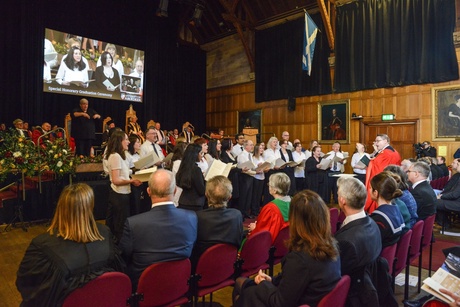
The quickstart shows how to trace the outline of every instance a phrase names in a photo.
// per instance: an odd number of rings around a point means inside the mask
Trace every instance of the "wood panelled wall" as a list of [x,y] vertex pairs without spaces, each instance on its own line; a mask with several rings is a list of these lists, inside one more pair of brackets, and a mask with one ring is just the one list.
[[[309,140],[318,138],[318,102],[340,99],[350,99],[350,114],[355,113],[363,116],[362,122],[381,122],[381,114],[391,113],[395,114],[398,121],[405,120],[417,120],[417,130],[416,141],[421,142],[425,140],[431,141],[432,145],[436,147],[443,145],[447,146],[447,163],[451,162],[453,154],[460,146],[460,142],[432,141],[432,126],[433,122],[431,89],[435,87],[453,85],[460,85],[460,80],[453,82],[377,89],[356,92],[296,98],[296,111],[287,111],[287,99],[255,103],[255,82],[249,82],[212,88],[208,88],[207,92],[206,119],[206,127],[211,128],[223,128],[226,134],[231,135],[237,133],[238,112],[258,109],[262,109],[262,133],[274,133],[278,138],[284,130],[290,131],[290,141],[298,137],[307,148]],[[353,153],[356,142],[361,141],[360,130],[360,120],[350,120],[350,143],[342,146],[342,150]],[[221,58],[225,63],[225,43],[218,48],[222,51]],[[324,145],[323,152],[330,151],[330,145]],[[263,140],[267,141],[270,135],[264,134]],[[457,49],[457,58],[460,59],[460,49]],[[240,72],[247,75],[247,68]],[[235,76],[234,71],[227,73]],[[221,72],[225,75],[225,69]]]

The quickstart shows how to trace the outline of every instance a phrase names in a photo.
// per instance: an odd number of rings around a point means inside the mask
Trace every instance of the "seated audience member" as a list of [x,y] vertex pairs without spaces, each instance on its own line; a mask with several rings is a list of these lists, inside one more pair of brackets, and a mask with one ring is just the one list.
[[364,272],[367,266],[375,262],[379,256],[382,248],[380,232],[376,223],[365,213],[364,208],[367,196],[367,192],[363,183],[356,178],[345,178],[343,177],[338,179],[338,194],[339,206],[346,217],[340,229],[336,232],[335,237],[338,242],[341,262],[341,274],[350,276],[351,280],[351,284],[348,298],[358,298],[367,294],[363,287],[365,286],[363,279]]
[[430,173],[430,168],[426,163],[422,162],[416,162],[411,165],[407,171],[408,176],[408,180],[412,183],[412,188],[410,191],[416,201],[417,205],[417,212],[419,220],[424,220],[429,216],[436,213],[435,200],[436,202],[436,196],[432,188],[428,182],[427,179]]
[[402,231],[405,226],[404,221],[398,206],[391,202],[393,199],[402,196],[402,191],[398,188],[398,184],[395,178],[399,180],[398,176],[387,171],[383,171],[371,179],[371,189],[370,194],[372,198],[378,205],[377,207],[370,216],[376,223],[379,227],[382,243],[382,247],[390,246],[398,241],[402,233]]
[[401,169],[405,172],[407,171],[413,162],[414,162],[416,161],[411,161],[411,159],[405,159],[401,161]]
[[152,204],[152,209],[147,212],[130,217],[126,220],[122,237],[119,244],[122,254],[128,266],[128,272],[133,283],[133,287],[136,288],[140,276],[145,269],[152,264],[157,262],[177,260],[190,257],[197,234],[197,218],[195,213],[190,211],[176,208],[173,203],[173,197],[176,186],[174,176],[171,172],[163,169],[159,169],[150,176],[148,191]]
[[113,241],[110,231],[106,226],[96,222],[93,215],[94,201],[94,194],[92,188],[81,182],[64,188],[59,198],[54,216],[46,233],[40,235],[33,239],[26,251],[17,273],[16,285],[23,299],[21,306],[61,306],[65,298],[73,291],[106,272],[123,270],[124,264]]
[[444,176],[449,176],[449,170],[447,166],[446,165],[446,161],[445,157],[441,156],[439,156],[437,157],[438,165],[442,170],[443,177]]
[[274,242],[280,230],[289,225],[289,205],[291,201],[291,197],[288,195],[289,189],[291,185],[291,181],[287,175],[283,173],[276,173],[271,175],[268,181],[268,188],[270,195],[272,195],[274,199],[263,207],[255,223],[251,223],[248,227],[249,231],[249,235],[259,232],[263,230],[268,230],[272,236],[272,242]]
[[[438,161],[436,157],[430,157],[431,161],[431,168],[434,169],[434,172],[436,172],[439,179],[440,178],[444,177],[444,172],[442,168],[438,165]],[[433,172],[433,170],[431,171]]]
[[[437,196],[436,205],[437,216],[436,217],[438,224],[442,224],[445,213],[451,211],[460,212],[460,159],[455,159],[452,163],[452,169],[456,171],[456,172],[447,183],[442,192]],[[448,224],[444,226],[449,226]]]
[[418,162],[422,162],[427,164],[428,165],[430,169],[430,173],[428,178],[429,180],[430,181],[438,179],[440,177],[438,173],[438,169],[434,168],[430,157],[422,157],[417,160]]
[[192,254],[192,264],[195,266],[200,256],[210,247],[216,244],[222,243],[231,244],[239,248],[243,235],[243,230],[242,217],[238,209],[227,208],[227,204],[231,197],[232,191],[232,186],[230,180],[223,176],[215,176],[207,182],[205,194],[208,200],[208,204],[209,208],[201,211],[197,211],[198,225],[197,239]]
[[291,182],[288,176],[283,173],[275,173],[270,176],[268,185],[270,194],[274,197],[274,200],[264,206],[261,211],[256,221],[248,226],[249,231],[249,235],[265,230],[268,230],[271,234],[272,242],[275,240],[280,230],[289,225],[289,209],[291,198],[288,194]]
[[[38,142],[38,139],[42,136],[51,131],[51,126],[48,122],[44,122],[41,126],[38,126],[33,130],[32,135],[32,140],[37,146]],[[52,141],[54,140],[54,136],[52,134],[48,134],[40,139],[40,144],[43,144],[43,141],[46,140]]]
[[[414,226],[418,219],[417,210],[417,203],[412,195],[409,191],[409,186],[407,180],[407,174],[403,171],[401,167],[396,165],[390,165],[384,168],[385,171],[389,171],[399,176],[400,180],[398,183],[398,188],[404,193],[400,197],[393,199],[398,206],[405,220],[406,228],[410,229]],[[399,200],[405,205],[410,216],[409,223],[407,223],[403,213],[404,210],[401,208]]]
[[341,277],[339,254],[336,243],[331,234],[329,215],[329,210],[318,194],[309,190],[305,190],[296,194],[292,200],[289,214],[290,230],[290,238],[288,242],[289,253],[282,259],[282,272],[277,276],[272,278],[260,271],[254,280],[241,277],[237,279],[234,292],[234,306],[297,306],[305,304],[316,306],[321,299],[333,289]]

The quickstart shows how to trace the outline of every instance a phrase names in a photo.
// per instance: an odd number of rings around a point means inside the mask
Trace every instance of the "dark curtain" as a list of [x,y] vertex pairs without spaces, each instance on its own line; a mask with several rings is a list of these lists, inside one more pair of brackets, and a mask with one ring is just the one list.
[[337,8],[335,91],[340,92],[349,92],[367,89],[449,81],[459,79],[458,66],[452,35],[455,25],[455,0],[373,0],[371,1],[359,1],[346,5]]
[[[205,131],[206,75],[206,54],[200,49],[179,44],[177,40],[178,9],[173,6],[179,4],[175,2],[171,5],[168,18],[155,18],[155,11],[159,2],[138,0],[125,0],[115,1],[103,0],[91,2],[77,0],[70,3],[55,0],[39,1],[18,0],[10,2],[2,7],[0,42],[2,46],[0,55],[4,64],[0,72],[2,83],[2,99],[0,103],[0,122],[5,122],[9,128],[15,118],[20,118],[34,125],[40,125],[44,121],[63,126],[65,115],[78,105],[80,97],[42,92],[43,60],[43,42],[45,27],[68,33],[73,33],[145,51],[144,103],[131,102],[138,115],[139,123],[144,127],[149,119],[160,121],[165,129],[181,128],[184,122],[189,121],[193,123],[197,131]],[[124,127],[125,111],[129,108],[130,102],[93,98],[89,98],[90,106],[100,113],[103,118],[110,116],[115,119],[117,126]]]
[[311,16],[321,31],[317,36],[312,66],[311,76],[308,76],[307,71],[302,71],[302,60],[303,40],[305,24],[304,17],[281,25],[264,30],[256,32],[255,47],[256,52],[255,61],[255,98],[256,102],[261,102],[271,100],[284,99],[290,97],[295,97],[327,94],[331,93],[331,81],[328,62],[328,58],[330,54],[326,33],[323,29],[322,25],[321,16],[318,14]]

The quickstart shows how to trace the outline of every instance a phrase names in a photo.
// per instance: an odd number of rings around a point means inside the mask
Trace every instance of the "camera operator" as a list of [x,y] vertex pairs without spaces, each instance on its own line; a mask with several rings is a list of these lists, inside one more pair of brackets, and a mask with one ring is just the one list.
[[437,152],[436,148],[430,146],[430,142],[426,141],[425,141],[420,145],[422,145],[421,156],[424,157],[432,157],[436,158],[437,156]]

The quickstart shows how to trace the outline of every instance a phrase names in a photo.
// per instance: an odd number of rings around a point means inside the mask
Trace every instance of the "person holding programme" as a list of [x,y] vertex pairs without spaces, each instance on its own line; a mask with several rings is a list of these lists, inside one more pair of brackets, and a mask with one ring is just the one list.
[[73,291],[106,272],[115,271],[124,271],[125,266],[112,239],[111,231],[105,226],[96,222],[93,215],[94,203],[94,194],[92,188],[82,182],[64,187],[58,201],[55,213],[47,232],[34,238],[27,249],[17,272],[16,286],[22,297],[21,306],[61,306],[66,297]]
[[379,205],[370,216],[376,223],[378,225],[380,232],[382,244],[382,248],[392,245],[398,242],[403,230],[405,226],[404,220],[398,206],[392,203],[393,199],[401,196],[402,192],[398,187],[399,176],[387,171],[383,171],[371,179],[371,189],[370,194],[373,200]]
[[307,159],[305,169],[306,173],[306,177],[309,182],[309,189],[319,194],[325,202],[329,202],[330,196],[328,197],[328,191],[327,187],[328,183],[326,170],[321,169],[320,163],[322,159],[321,154],[321,147],[319,145],[312,147],[312,156]]
[[365,147],[364,145],[360,143],[356,143],[356,150],[352,157],[351,164],[354,174],[356,174],[357,178],[364,183],[365,183],[366,174],[366,170],[367,166],[359,165],[358,162],[365,156],[370,159],[370,155],[369,154],[365,152]]
[[[397,165],[401,165],[401,158],[398,152],[394,148],[390,146],[390,139],[388,135],[384,134],[378,134],[375,140],[373,145],[375,149],[375,154],[371,160],[366,170],[366,178],[365,185],[368,191],[370,191],[370,180],[376,175],[383,171],[386,166],[392,164]],[[372,199],[369,194],[366,202],[365,211],[369,213],[376,209],[377,205]]]
[[186,149],[178,171],[176,175],[177,185],[183,189],[179,199],[179,208],[191,210],[195,211],[199,211],[203,209],[205,202],[205,181],[201,170],[197,164],[200,161],[201,157],[202,146],[197,144],[189,144]]
[[305,179],[305,165],[304,167],[307,157],[306,159],[305,153],[302,152],[302,144],[299,142],[295,143],[294,142],[293,148],[294,146],[294,152],[292,152],[292,154],[294,161],[298,163],[302,163],[303,161],[303,165],[299,165],[294,168],[294,175],[296,183],[296,192],[304,190],[306,188]]
[[123,232],[123,226],[130,213],[130,203],[131,183],[135,186],[139,186],[143,183],[136,179],[132,179],[129,177],[130,171],[128,163],[126,159],[126,152],[128,149],[129,141],[128,137],[124,131],[119,130],[112,133],[107,146],[107,151],[103,159],[108,160],[107,166],[109,173],[111,185],[111,188],[108,201],[106,224],[112,231],[118,244]]
[[[111,56],[113,61],[112,66],[118,71],[118,75],[120,79],[122,75],[124,75],[124,68],[122,63],[117,54],[115,45],[108,43],[105,48],[105,52],[108,52]],[[101,59],[103,57],[100,57],[97,62],[97,66],[99,66],[103,65]],[[121,80],[121,78],[119,81],[120,84]]]
[[100,89],[102,89],[113,92],[119,87],[120,83],[120,77],[118,71],[112,67],[113,63],[113,59],[110,53],[106,51],[100,57],[102,65],[97,67],[95,73],[95,80],[96,86]]
[[56,82],[62,85],[69,85],[73,82],[77,83],[76,85],[88,88],[88,66],[82,59],[81,49],[74,47],[69,50],[66,58],[62,60],[61,64],[56,75]]
[[289,226],[289,210],[291,198],[288,194],[291,182],[288,176],[283,173],[275,173],[269,177],[269,193],[273,196],[274,200],[264,206],[263,207],[257,219],[254,223],[250,223],[248,227],[249,235],[265,230],[267,230],[271,233],[272,241],[273,243],[276,238],[280,230],[288,226]]
[[72,126],[71,133],[72,137],[75,139],[76,151],[76,155],[90,156],[92,144],[92,142],[95,138],[95,120],[102,118],[97,112],[92,109],[88,107],[89,103],[87,99],[83,98],[80,101],[79,108],[75,108],[71,113]]
[[241,277],[236,280],[234,292],[234,306],[297,306],[305,304],[316,306],[323,297],[332,291],[341,278],[340,267],[340,258],[336,240],[332,236],[329,215],[329,210],[318,194],[308,190],[304,190],[298,193],[293,197],[289,211],[290,237],[288,244],[289,253],[282,259],[282,272],[277,276],[272,278],[260,271],[254,280]]

